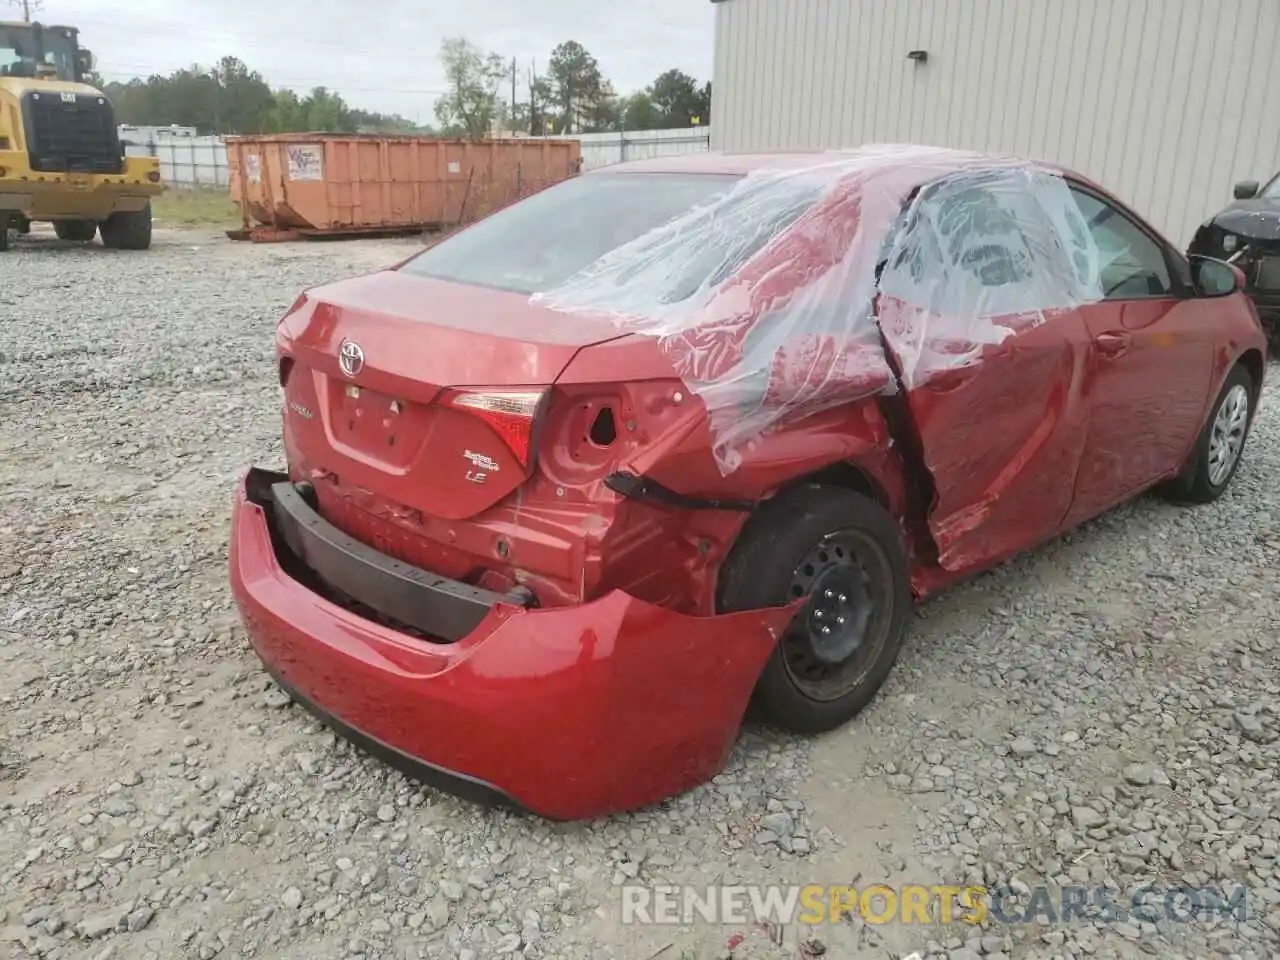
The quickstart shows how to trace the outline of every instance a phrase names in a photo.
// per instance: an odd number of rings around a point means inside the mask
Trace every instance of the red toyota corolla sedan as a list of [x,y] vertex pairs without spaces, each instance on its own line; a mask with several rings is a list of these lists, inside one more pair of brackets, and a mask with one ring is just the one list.
[[781,727],[814,733],[843,725],[871,700],[897,658],[913,602],[1155,487],[1176,500],[1204,503],[1219,497],[1235,475],[1263,383],[1266,341],[1236,269],[1213,259],[1189,260],[1114,196],[1069,172],[1023,161],[921,147],[889,146],[822,154],[683,157],[616,166],[566,181],[492,215],[390,270],[307,291],[283,318],[277,333],[287,467],[250,470],[238,493],[231,534],[230,579],[251,641],[268,670],[293,697],[357,743],[421,778],[567,820],[648,805],[705,781],[724,764],[750,699]]

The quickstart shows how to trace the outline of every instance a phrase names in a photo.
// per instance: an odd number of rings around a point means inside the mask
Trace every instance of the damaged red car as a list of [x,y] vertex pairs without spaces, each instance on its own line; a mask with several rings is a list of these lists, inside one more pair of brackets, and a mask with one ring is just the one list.
[[230,579],[252,646],[283,689],[356,743],[420,778],[560,820],[647,806],[699,784],[722,768],[753,699],[768,720],[793,731],[824,732],[847,722],[872,700],[896,660],[914,602],[1153,488],[1176,500],[1206,503],[1222,495],[1237,471],[1264,380],[1265,338],[1236,268],[1214,259],[1186,257],[1110,193],[1072,173],[1032,162],[929,148],[886,146],[834,153],[682,157],[621,165],[579,176],[511,205],[389,270],[306,291],[282,319],[276,333],[287,465],[249,470],[238,491],[231,531]]

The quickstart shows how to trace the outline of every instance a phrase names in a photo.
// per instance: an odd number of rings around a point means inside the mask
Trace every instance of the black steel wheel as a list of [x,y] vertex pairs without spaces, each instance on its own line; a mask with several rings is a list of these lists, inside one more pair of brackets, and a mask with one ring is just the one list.
[[792,620],[760,677],[755,698],[767,717],[779,726],[800,732],[817,732],[837,728],[865,708],[883,683],[898,655],[912,603],[906,552],[896,523],[884,509],[867,497],[848,489],[813,486],[796,489],[763,505],[750,520],[720,574],[720,606],[727,611],[786,604],[805,598],[806,602]]
[[884,549],[863,531],[840,530],[816,544],[802,560],[793,573],[789,594],[795,598],[808,597],[808,601],[781,640],[781,656],[791,681],[815,701],[833,701],[857,688],[871,669],[886,638],[893,603],[886,599],[894,573]]

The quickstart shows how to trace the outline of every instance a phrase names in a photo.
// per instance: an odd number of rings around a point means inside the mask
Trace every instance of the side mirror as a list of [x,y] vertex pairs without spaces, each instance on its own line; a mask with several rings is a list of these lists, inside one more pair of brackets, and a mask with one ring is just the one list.
[[1255,198],[1258,194],[1260,189],[1260,184],[1256,181],[1244,181],[1236,184],[1234,188],[1234,198],[1238,200],[1247,200]]
[[96,59],[93,53],[89,50],[83,48],[76,51],[75,62],[77,74],[82,77],[93,72],[96,66]]
[[1207,298],[1218,298],[1228,296],[1242,289],[1245,284],[1245,277],[1242,271],[1233,265],[1223,261],[1201,256],[1190,257],[1193,284],[1197,296]]

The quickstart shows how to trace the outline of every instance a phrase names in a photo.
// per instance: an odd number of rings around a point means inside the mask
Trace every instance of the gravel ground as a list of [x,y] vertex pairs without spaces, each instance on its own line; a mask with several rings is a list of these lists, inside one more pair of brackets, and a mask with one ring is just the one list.
[[[0,949],[54,958],[371,957],[697,958],[886,957],[1275,956],[1280,949],[1280,687],[1276,570],[1280,541],[1280,408],[1265,402],[1233,492],[1212,508],[1177,509],[1146,498],[925,606],[883,696],[849,729],[809,742],[748,729],[722,777],[659,808],[590,825],[555,825],[477,808],[415,785],[337,741],[272,688],[249,651],[224,583],[230,489],[247,462],[279,463],[278,394],[271,357],[272,323],[302,287],[396,261],[413,247],[407,240],[283,246],[236,245],[210,235],[161,232],[149,255],[71,248],[42,237],[0,257]],[[1173,923],[1097,915],[1067,923],[916,926],[846,922],[812,930],[756,928],[621,926],[619,884],[628,883],[988,883],[1027,892],[1038,885],[1112,886],[1123,904],[1134,888],[1249,884],[1248,918]]]

